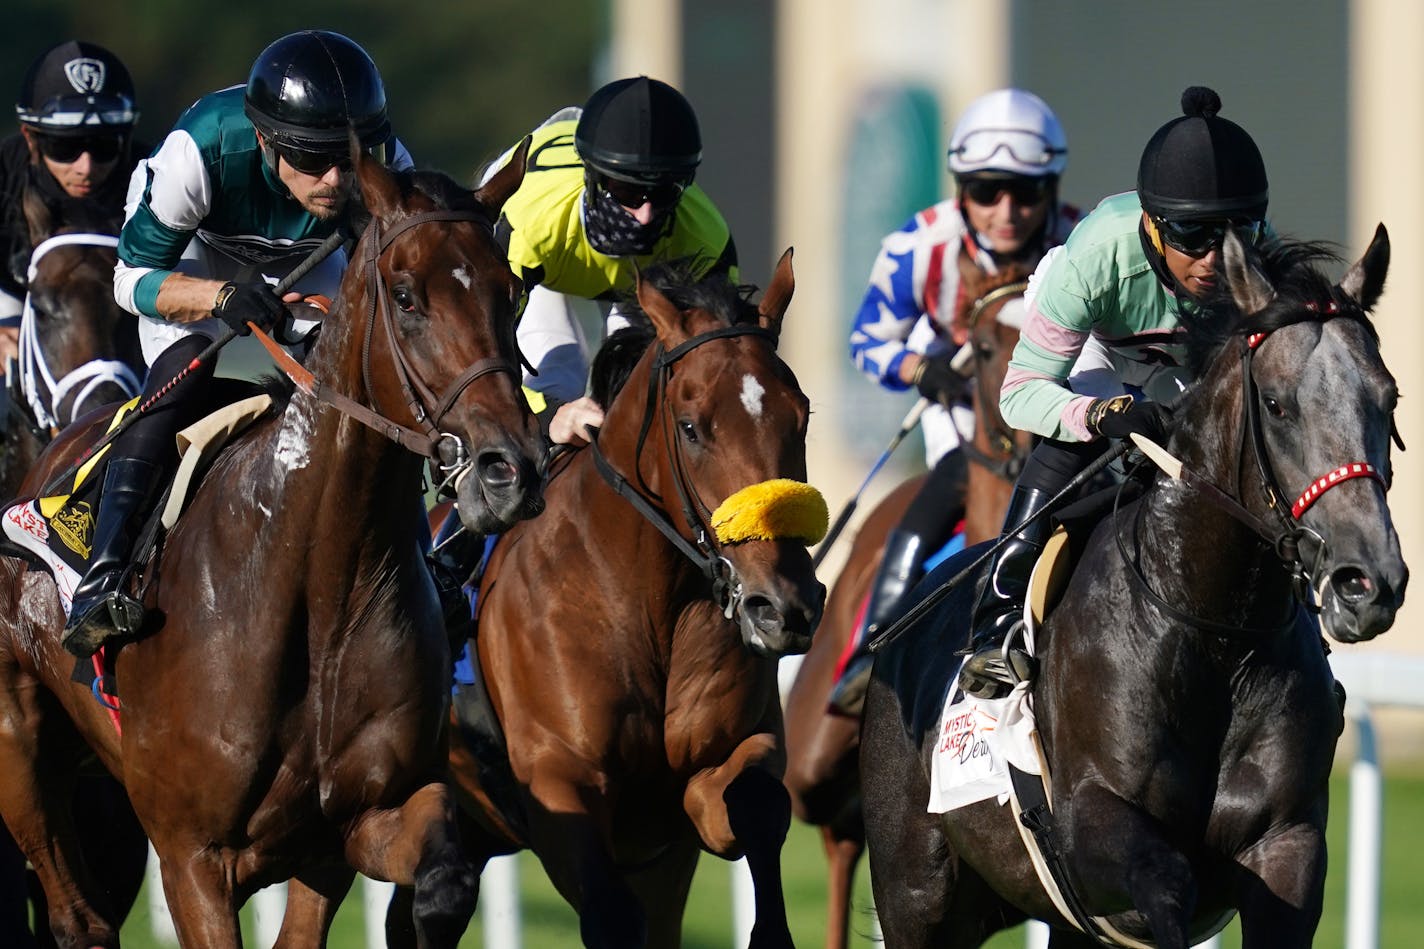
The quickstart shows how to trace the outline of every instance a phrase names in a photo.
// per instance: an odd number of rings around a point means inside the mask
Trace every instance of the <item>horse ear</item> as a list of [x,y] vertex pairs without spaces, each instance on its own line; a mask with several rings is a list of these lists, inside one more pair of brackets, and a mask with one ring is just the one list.
[[758,308],[760,316],[759,322],[762,327],[779,338],[782,320],[792,297],[795,283],[792,265],[793,248],[788,248],[779,259],[769,285],[764,293]]
[[349,130],[349,144],[357,180],[360,186],[362,202],[371,215],[384,220],[389,218],[400,206],[400,191],[394,176],[383,164],[365,151],[353,128]]
[[639,305],[654,325],[659,339],[665,349],[671,349],[685,341],[689,337],[685,325],[684,315],[659,289],[649,282],[638,272],[636,280],[636,294]]
[[1340,289],[1367,311],[1371,310],[1381,295],[1390,259],[1390,247],[1388,235],[1384,225],[1380,223],[1369,246],[1360,260],[1349,268],[1340,283]]
[[22,198],[22,208],[27,227],[29,239],[32,246],[37,246],[53,233],[56,228],[53,214],[51,208],[40,193],[32,188],[25,188]]
[[1234,231],[1228,227],[1223,244],[1223,265],[1228,287],[1235,302],[1242,312],[1249,315],[1259,312],[1269,305],[1275,296],[1275,290],[1266,278],[1249,260],[1244,245]]
[[525,174],[528,153],[532,137],[527,135],[516,148],[504,165],[489,178],[475,193],[475,199],[493,215],[497,217],[505,203],[519,187]]

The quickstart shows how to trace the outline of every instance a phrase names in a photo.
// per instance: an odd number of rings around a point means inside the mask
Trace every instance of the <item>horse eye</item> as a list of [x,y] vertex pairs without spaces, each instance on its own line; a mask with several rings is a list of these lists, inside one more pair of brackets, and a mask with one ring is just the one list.
[[408,288],[404,286],[397,286],[392,291],[392,296],[400,310],[407,313],[413,312],[416,308],[416,300],[414,296]]
[[678,423],[680,431],[684,438],[688,441],[694,443],[698,441],[697,431],[695,425],[690,421],[683,420]]
[[1276,418],[1283,418],[1286,414],[1284,407],[1275,399],[1266,395],[1263,400],[1266,409],[1270,415]]

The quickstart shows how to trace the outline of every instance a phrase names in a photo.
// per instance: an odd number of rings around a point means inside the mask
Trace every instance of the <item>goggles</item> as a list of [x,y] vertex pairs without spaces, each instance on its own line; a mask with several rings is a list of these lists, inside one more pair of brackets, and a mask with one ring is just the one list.
[[1024,130],[988,128],[975,130],[966,135],[959,145],[949,151],[949,156],[957,156],[962,162],[972,165],[984,165],[1002,151],[1019,165],[1047,167],[1059,157],[1067,153],[1067,148],[1055,147],[1040,134]]
[[1002,194],[1007,193],[1015,204],[1028,206],[1040,204],[1048,198],[1051,188],[1050,180],[1046,177],[1039,178],[1016,176],[1007,178],[962,178],[959,183],[960,193],[975,204],[990,206],[997,204]]
[[1265,227],[1264,222],[1259,220],[1217,220],[1176,222],[1154,217],[1156,226],[1164,244],[1188,256],[1200,258],[1221,245],[1228,229],[1234,230],[1248,246],[1255,246],[1264,235]]
[[35,138],[39,151],[44,157],[61,164],[68,164],[78,161],[83,154],[88,153],[95,164],[102,164],[115,161],[126,145],[126,135],[107,134],[79,137],[59,137],[37,134]]
[[598,186],[608,194],[622,207],[636,209],[648,203],[657,208],[665,208],[676,204],[685,190],[691,184],[690,180],[667,180],[655,183],[637,183],[600,175],[598,179]]
[[[345,148],[329,151],[312,151],[281,143],[274,143],[273,146],[278,156],[294,170],[302,174],[319,178],[334,166],[344,173],[351,171],[351,153]],[[381,163],[386,165],[387,146],[384,142],[365,148],[366,153]]]
[[39,108],[34,110],[17,107],[17,115],[21,122],[37,126],[42,129],[74,129],[85,125],[102,126],[132,126],[139,117],[133,103],[128,97],[107,95],[101,99],[91,96],[70,95],[52,98]]

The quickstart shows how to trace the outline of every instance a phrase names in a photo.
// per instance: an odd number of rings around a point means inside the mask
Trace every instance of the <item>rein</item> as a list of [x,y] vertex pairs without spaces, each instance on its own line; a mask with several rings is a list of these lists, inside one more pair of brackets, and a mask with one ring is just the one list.
[[649,379],[647,401],[636,444],[634,467],[642,490],[634,486],[607,459],[595,437],[590,443],[596,467],[605,482],[620,496],[626,500],[713,583],[713,598],[728,620],[733,616],[743,596],[742,587],[732,562],[721,555],[715,532],[708,525],[712,513],[687,483],[686,468],[675,432],[669,431],[670,419],[665,423],[665,438],[674,475],[673,480],[684,516],[695,536],[691,541],[682,535],[666,512],[649,498],[660,500],[643,479],[636,459],[641,456],[656,413],[661,405],[673,364],[690,351],[712,340],[742,336],[756,336],[766,339],[775,347],[776,338],[761,326],[734,325],[718,328],[691,338],[664,353],[657,343]]
[[[21,387],[38,428],[51,435],[74,420],[76,411],[99,386],[108,383],[116,384],[130,398],[138,394],[141,388],[140,380],[131,367],[121,361],[94,359],[81,364],[57,380],[47,362],[39,336],[38,315],[31,295],[27,294],[24,302],[20,330],[19,374]],[[93,233],[68,233],[47,238],[34,248],[28,265],[27,280],[32,285],[37,278],[39,261],[50,251],[63,246],[87,246],[117,248],[118,237]],[[61,415],[59,407],[70,393],[77,391],[68,413]]]
[[[490,227],[484,215],[474,211],[442,210],[413,214],[383,234],[376,219],[368,226],[371,233],[364,262],[369,307],[361,356],[363,382],[373,407],[366,406],[324,385],[265,333],[254,329],[254,334],[284,372],[304,392],[415,453],[431,460],[448,473],[472,464],[464,443],[454,434],[439,431],[438,425],[463,391],[478,378],[491,373],[506,372],[518,378],[518,369],[509,361],[495,356],[479,360],[466,369],[437,397],[415,371],[398,342],[390,313],[387,287],[377,262],[398,236],[415,227],[429,223],[468,221]],[[381,411],[371,379],[370,345],[379,323],[390,348],[394,370],[409,411],[420,429],[400,424]]]
[[[1326,558],[1327,547],[1323,538],[1298,520],[1326,491],[1355,478],[1368,477],[1384,485],[1384,479],[1370,462],[1350,461],[1311,481],[1289,508],[1269,460],[1258,407],[1259,391],[1252,370],[1253,355],[1270,333],[1260,332],[1244,336],[1241,357],[1243,400],[1240,458],[1249,437],[1266,502],[1277,518],[1275,526],[1248,510],[1239,500],[1188,469],[1168,473],[1192,487],[1200,497],[1251,529],[1288,569],[1295,599],[1311,613],[1319,613],[1321,607],[1309,598],[1310,582]],[[1151,589],[1137,559],[1129,556],[1120,530],[1114,530],[1119,550],[1134,582],[1157,608],[1180,622],[1228,637],[1271,635],[1291,625],[1296,614],[1293,607],[1281,625],[1272,628],[1248,627],[1200,618],[1175,607]],[[1317,551],[1312,566],[1307,567],[1300,553],[1300,543],[1305,537],[1315,541]],[[1333,300],[1324,309],[1323,321],[1334,318],[1362,318],[1351,312],[1343,312]],[[1148,456],[1161,467],[1163,461],[1151,450]],[[1319,307],[1312,303],[1306,309],[1320,313]],[[1241,493],[1238,468],[1237,496]],[[1114,514],[1115,521],[1119,510],[1115,501]]]

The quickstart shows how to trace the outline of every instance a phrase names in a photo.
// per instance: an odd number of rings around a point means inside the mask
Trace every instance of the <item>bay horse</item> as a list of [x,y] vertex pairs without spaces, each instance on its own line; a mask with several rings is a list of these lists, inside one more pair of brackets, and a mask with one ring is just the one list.
[[[899,525],[926,477],[918,474],[895,488],[873,508],[859,528],[847,558],[829,594],[825,615],[785,700],[787,767],[784,779],[796,817],[818,828],[828,865],[826,949],[844,949],[849,939],[849,917],[855,872],[866,846],[859,787],[860,718],[829,712],[827,703],[853,634],[861,621],[889,532]],[[964,543],[973,544],[998,536],[1015,478],[1031,447],[1030,435],[1010,429],[1000,413],[997,396],[1022,325],[1022,296],[1027,286],[1027,270],[1015,264],[989,275],[961,252],[959,266],[962,292],[951,325],[957,342],[972,346],[974,433],[964,439],[969,463],[964,504]]]
[[[975,591],[969,583],[955,589],[925,619],[879,652],[865,712],[860,759],[873,884],[887,947],[968,947],[1027,916],[1049,922],[1054,947],[1122,944],[1107,930],[1168,949],[1187,949],[1239,913],[1245,949],[1309,946],[1320,915],[1325,877],[1328,776],[1344,717],[1320,631],[1345,644],[1373,639],[1392,625],[1408,578],[1386,500],[1397,389],[1367,315],[1382,291],[1390,252],[1382,225],[1367,250],[1336,285],[1322,273],[1323,248],[1284,240],[1249,251],[1234,234],[1224,240],[1216,300],[1188,318],[1189,364],[1197,380],[1167,446],[1182,468],[1157,474],[1139,501],[1116,508],[1087,538],[1072,577],[1036,638],[1041,667],[1030,694],[1047,769],[1051,812],[1038,811],[1079,905],[1092,936],[1080,934],[1039,884],[1010,813],[993,799],[941,814],[926,813],[929,766],[942,705],[957,672]],[[975,554],[968,550],[930,578],[953,577]]]
[[[138,392],[143,367],[134,320],[119,308],[112,293],[119,219],[92,203],[73,202],[54,208],[32,188],[24,189],[20,205],[32,250],[24,274],[27,292],[22,318],[20,358],[0,397],[0,501],[12,498],[50,438],[75,418],[96,407],[129,398]],[[106,773],[82,773],[75,794],[74,812],[89,860],[94,863],[119,919],[125,917],[136,899],[144,877],[148,845],[123,789]],[[48,914],[38,882],[26,879],[26,860],[7,832],[0,830],[0,945],[31,945],[30,899],[34,899],[34,923],[42,930]]]
[[[0,811],[39,875],[50,901],[50,925],[62,947],[118,945],[117,929],[95,897],[95,883],[78,850],[70,817],[55,803],[84,741],[123,783],[160,859],[165,892],[182,945],[238,947],[238,908],[257,888],[294,876],[318,894],[355,870],[416,887],[415,924],[422,946],[454,946],[473,909],[474,872],[458,850],[451,793],[444,782],[450,657],[434,589],[420,555],[424,532],[421,497],[425,456],[439,459],[457,485],[461,516],[472,530],[496,531],[539,510],[545,447],[520,388],[512,326],[520,288],[493,233],[500,209],[523,177],[522,155],[473,194],[437,172],[392,173],[353,145],[353,170],[370,217],[298,386],[282,410],[256,422],[215,460],[143,580],[151,624],[113,659],[122,708],[121,734],[87,688],[68,680],[73,661],[58,644],[64,619],[52,578],[15,558],[0,559]],[[25,483],[31,491],[76,457],[103,427],[103,420],[74,424],[55,441]],[[316,944],[324,933],[294,933],[288,943]]]
[[[729,860],[746,855],[757,891],[753,947],[790,947],[778,858],[790,821],[776,671],[778,657],[807,650],[825,598],[806,547],[825,532],[825,502],[804,480],[808,401],[775,348],[794,283],[788,250],[756,308],[721,276],[694,282],[676,264],[656,266],[637,282],[637,302],[652,325],[640,338],[615,333],[594,360],[595,396],[608,410],[594,446],[575,452],[548,482],[546,512],[501,537],[479,591],[478,633],[470,645],[506,740],[514,804],[506,810],[465,742],[452,739],[451,770],[468,818],[461,836],[477,865],[497,854],[532,848],[556,888],[578,913],[583,942],[587,947],[676,946],[699,849]],[[622,355],[627,379],[612,399],[599,380],[623,377],[615,362]]]
[[138,393],[144,369],[134,319],[119,307],[112,294],[119,220],[100,209],[74,203],[64,209],[64,219],[33,189],[27,188],[20,199],[32,249],[28,265],[17,372],[6,380],[3,417],[0,421],[0,501],[13,497],[44,446],[61,429],[93,408],[130,398]]

